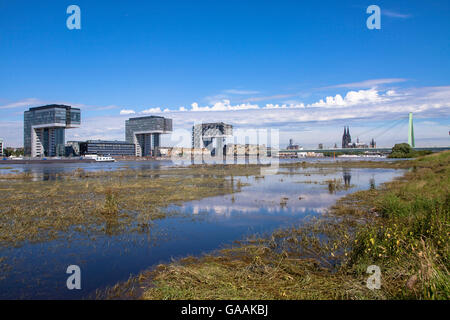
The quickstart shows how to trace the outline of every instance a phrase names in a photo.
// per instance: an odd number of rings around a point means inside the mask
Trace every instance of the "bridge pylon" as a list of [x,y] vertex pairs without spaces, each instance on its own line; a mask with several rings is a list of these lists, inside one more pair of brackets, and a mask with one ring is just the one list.
[[408,138],[408,144],[413,148],[415,148],[414,129],[413,124],[413,114],[411,111],[409,114],[409,121]]

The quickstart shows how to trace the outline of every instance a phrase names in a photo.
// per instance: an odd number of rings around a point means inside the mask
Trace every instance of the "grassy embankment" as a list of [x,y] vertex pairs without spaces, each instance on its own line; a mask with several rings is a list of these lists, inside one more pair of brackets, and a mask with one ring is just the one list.
[[[412,169],[402,178],[386,184],[378,189],[358,192],[342,199],[332,209],[331,214],[301,227],[274,232],[270,237],[253,239],[199,258],[191,257],[166,265],[160,265],[156,269],[143,273],[132,281],[145,288],[141,297],[145,299],[450,299],[449,258],[450,152],[445,152],[394,165],[400,167],[408,166]],[[370,264],[381,267],[381,290],[369,290],[365,284],[369,275],[365,271]],[[123,286],[117,286],[109,291],[109,297],[126,294]]]

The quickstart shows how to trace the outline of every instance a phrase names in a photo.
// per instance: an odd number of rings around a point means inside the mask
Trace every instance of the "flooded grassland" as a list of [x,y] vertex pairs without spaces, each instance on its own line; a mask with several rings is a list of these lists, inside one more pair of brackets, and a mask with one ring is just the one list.
[[[149,299],[441,299],[448,300],[450,296],[449,252],[450,222],[450,151],[417,159],[408,163],[412,169],[403,176],[378,187],[372,184],[368,190],[360,190],[339,199],[327,215],[312,219],[297,227],[281,228],[267,236],[250,238],[231,247],[200,257],[190,257],[168,264],[161,265],[140,275],[135,281],[145,288],[140,298]],[[366,285],[368,277],[367,268],[374,265],[381,269],[381,287],[371,291]],[[113,287],[109,292],[110,298],[124,293],[133,281],[128,281],[126,285]]]
[[[353,192],[377,188],[382,184],[402,175],[399,164],[383,165],[379,169],[371,165],[356,165],[352,167],[341,163],[324,165],[294,163],[282,164],[276,174],[262,175],[259,165],[204,165],[175,168],[154,168],[138,170],[92,171],[79,170],[55,174],[48,180],[41,180],[26,173],[0,175],[0,192],[2,203],[0,210],[0,297],[8,299],[27,298],[92,298],[97,290],[97,297],[142,298],[293,298],[312,297],[289,294],[295,289],[307,291],[308,286],[331,286],[327,297],[345,297],[332,294],[347,283],[335,272],[328,276],[322,272],[340,264],[350,249],[340,246],[329,235],[339,234],[344,238],[364,220],[361,216],[350,218],[343,214],[330,216],[327,211],[339,199]],[[82,271],[82,290],[67,290],[66,285],[66,267],[73,264],[79,265]],[[264,289],[266,280],[277,284],[271,292]],[[306,275],[301,281],[292,284],[293,274]],[[316,279],[310,268],[316,268],[321,278]],[[343,229],[342,221],[348,221]]]

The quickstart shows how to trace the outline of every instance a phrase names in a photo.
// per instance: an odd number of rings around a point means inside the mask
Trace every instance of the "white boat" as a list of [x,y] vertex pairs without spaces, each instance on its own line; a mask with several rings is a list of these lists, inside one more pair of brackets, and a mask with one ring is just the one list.
[[358,155],[349,155],[345,154],[343,155],[338,155],[338,158],[359,158],[363,156]]
[[339,155],[338,158],[386,158],[386,156],[384,156],[377,154],[372,154],[374,155],[369,154],[351,155],[343,154],[345,155]]
[[110,156],[106,156],[92,155],[85,155],[84,158],[87,159],[92,159],[96,161],[97,162],[115,162],[116,160]]

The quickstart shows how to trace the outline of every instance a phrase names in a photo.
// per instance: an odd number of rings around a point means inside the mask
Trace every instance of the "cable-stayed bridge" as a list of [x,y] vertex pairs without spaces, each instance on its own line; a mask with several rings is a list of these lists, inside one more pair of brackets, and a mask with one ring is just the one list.
[[[448,150],[450,150],[450,147],[416,147],[414,132],[413,118],[413,114],[409,112],[409,115],[388,121],[383,122],[382,124],[376,127],[369,128],[368,130],[361,132],[357,135],[359,137],[374,138],[378,139],[388,133],[391,134],[392,140],[395,141],[399,134],[403,135],[406,130],[405,126],[407,126],[408,139],[408,143],[415,151],[427,151],[438,152]],[[353,153],[365,152],[376,154],[386,154],[392,152],[392,147],[383,147],[379,148],[375,147],[353,147],[349,148],[326,148],[304,149],[280,149],[279,152],[290,154],[288,153],[315,152],[321,152],[319,153],[328,152]],[[405,121],[406,118],[409,121]]]
[[[286,153],[291,153],[314,152],[319,153],[330,152],[354,153],[361,152],[367,152],[375,154],[387,154],[392,152],[392,148],[326,148],[324,149],[302,149],[296,150],[280,149],[279,152]],[[419,151],[426,151],[439,152],[443,151],[450,150],[450,147],[415,147],[414,150]]]

